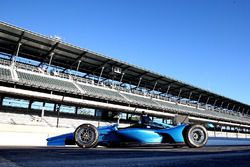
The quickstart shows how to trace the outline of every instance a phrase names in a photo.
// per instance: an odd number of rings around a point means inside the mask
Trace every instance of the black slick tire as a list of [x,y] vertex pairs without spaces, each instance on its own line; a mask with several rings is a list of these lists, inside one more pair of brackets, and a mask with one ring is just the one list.
[[93,148],[97,146],[98,142],[98,140],[99,136],[98,131],[96,127],[90,124],[83,124],[79,126],[78,126],[75,131],[74,134],[74,138],[76,145],[77,145],[82,148]]
[[205,127],[201,125],[190,125],[185,128],[183,136],[184,134],[185,143],[186,143],[188,147],[193,148],[200,148],[207,144],[208,139],[208,135],[207,131]]

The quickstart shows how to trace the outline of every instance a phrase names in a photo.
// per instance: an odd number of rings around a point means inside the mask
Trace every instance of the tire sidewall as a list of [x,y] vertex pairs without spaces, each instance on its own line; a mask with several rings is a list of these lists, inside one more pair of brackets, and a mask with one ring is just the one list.
[[[184,138],[187,145],[191,148],[200,148],[204,146],[204,144],[205,146],[208,140],[208,135],[207,131],[205,127],[201,125],[189,125],[185,130],[184,134]],[[193,141],[190,137],[190,133],[194,130],[197,129],[201,130],[204,134],[204,138],[203,142],[199,144],[194,142]]]
[[[78,126],[75,131],[74,134],[74,140],[76,144],[77,145],[82,148],[92,148],[97,146],[99,136],[97,128],[93,125],[89,124],[83,124],[79,126]],[[85,129],[85,128],[89,128],[93,131],[95,136],[94,135],[94,139],[91,143],[87,144],[83,144],[80,140],[79,142],[78,134],[80,130]]]

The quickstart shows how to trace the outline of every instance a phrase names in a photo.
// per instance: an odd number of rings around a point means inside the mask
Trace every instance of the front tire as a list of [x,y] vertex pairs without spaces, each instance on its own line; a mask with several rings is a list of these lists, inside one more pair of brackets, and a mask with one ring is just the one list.
[[188,146],[191,148],[200,148],[204,146],[207,142],[208,140],[208,136],[206,128],[201,125],[191,125],[187,127],[184,132],[184,138],[187,145]]
[[76,128],[76,129],[74,133],[74,138],[75,142],[79,147],[84,148],[92,148],[97,146],[99,136],[98,131],[96,127],[90,124],[83,124]]

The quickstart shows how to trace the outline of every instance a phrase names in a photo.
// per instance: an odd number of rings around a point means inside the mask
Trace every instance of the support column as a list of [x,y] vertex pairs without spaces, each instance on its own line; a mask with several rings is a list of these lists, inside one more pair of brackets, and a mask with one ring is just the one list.
[[169,93],[169,91],[171,87],[169,84],[167,91],[166,92],[165,100],[167,100],[167,99]]
[[105,67],[103,66],[101,70],[100,76],[99,76],[97,85],[99,85],[100,79],[102,77],[103,71]]
[[182,90],[181,88],[178,94],[178,97],[177,97],[179,100]]
[[[124,74],[123,72],[120,80],[120,84],[122,83],[125,72]],[[120,85],[120,86],[121,86],[122,85]]]
[[197,108],[199,108],[199,102],[202,96],[203,95],[200,95],[197,101]]
[[209,96],[206,102],[206,106],[208,103],[210,98]]
[[50,55],[49,65],[50,67],[54,54],[54,53],[53,51]]
[[217,99],[216,99],[213,105],[213,111],[215,109],[217,101]]
[[53,112],[56,112],[57,107],[56,109],[57,105],[58,104],[54,103],[54,107]]
[[75,106],[75,115],[77,115],[78,107],[79,106]]
[[152,91],[154,91],[157,85],[157,80],[155,83]]
[[239,127],[237,127],[237,138],[239,138]]
[[155,93],[154,92],[157,85],[157,80],[154,85],[153,90],[152,89],[151,93],[150,97],[151,95],[151,99],[152,97]]
[[188,99],[191,100],[192,92],[190,92],[189,97]]
[[78,71],[81,63],[81,59],[80,61],[79,59],[76,71]]
[[2,107],[3,100],[4,96],[0,96],[0,107]]
[[45,102],[44,100],[42,109],[41,114],[41,122],[43,120],[45,107]]
[[19,42],[17,48],[15,56],[12,58],[12,64],[15,64],[16,62],[16,57],[18,57],[20,48],[22,44],[22,43]]
[[126,116],[126,120],[129,120],[129,114],[127,112]]
[[235,104],[232,109],[233,112],[235,108]]
[[140,85],[142,78],[140,77],[139,81],[136,88],[138,88]]
[[57,104],[56,106],[57,118],[57,123],[56,127],[58,128],[59,127],[59,123],[60,111],[61,104]]
[[28,109],[31,110],[31,107],[33,103],[33,100],[29,100],[29,104]]
[[224,103],[223,101],[220,106],[221,109]]

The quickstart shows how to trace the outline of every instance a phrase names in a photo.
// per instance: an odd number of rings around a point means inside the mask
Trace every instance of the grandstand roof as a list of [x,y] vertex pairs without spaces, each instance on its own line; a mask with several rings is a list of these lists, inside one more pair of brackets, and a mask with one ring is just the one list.
[[119,81],[121,77],[121,74],[119,75],[112,73],[113,67],[119,67],[124,74],[123,78],[123,82],[137,85],[141,77],[142,77],[140,85],[149,89],[152,90],[154,89],[161,92],[170,94],[174,96],[178,96],[196,101],[213,105],[232,108],[241,112],[248,112],[250,108],[250,105],[232,99],[209,91],[160,74],[119,60],[96,53],[92,51],[69,44],[54,38],[52,38],[38,34],[0,21],[0,52],[6,54],[14,55],[17,51],[18,45],[20,43],[22,44],[19,52],[19,56],[38,61],[42,63],[48,63],[53,52],[52,64],[67,69],[76,69],[80,59],[81,62],[79,67],[79,71],[89,74],[93,74],[99,76],[103,67],[105,67],[103,70],[102,76],[109,79],[115,79]]

